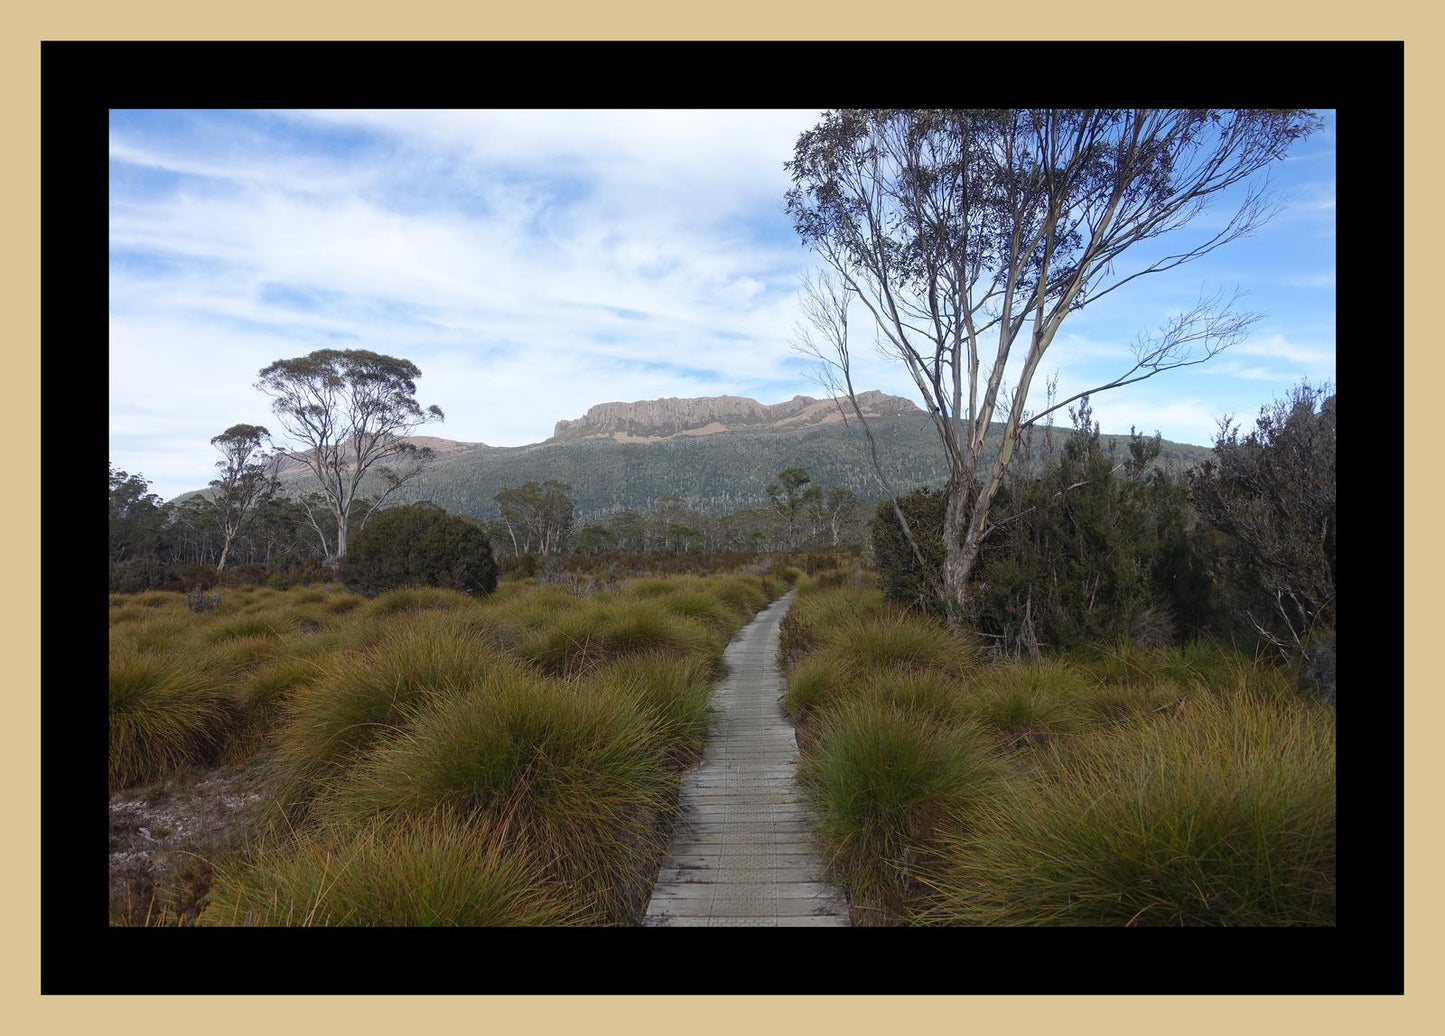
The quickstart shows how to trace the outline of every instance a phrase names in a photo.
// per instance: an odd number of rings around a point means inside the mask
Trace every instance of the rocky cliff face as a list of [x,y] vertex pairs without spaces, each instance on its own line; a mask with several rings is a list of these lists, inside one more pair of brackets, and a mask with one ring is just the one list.
[[[782,403],[765,405],[746,397],[728,396],[605,403],[591,407],[581,419],[557,421],[551,442],[606,436],[617,441],[653,441],[680,435],[712,434],[736,430],[792,429],[843,420],[833,399],[820,400],[800,395]],[[894,415],[918,411],[910,401],[874,390],[858,394],[858,403],[866,416]]]

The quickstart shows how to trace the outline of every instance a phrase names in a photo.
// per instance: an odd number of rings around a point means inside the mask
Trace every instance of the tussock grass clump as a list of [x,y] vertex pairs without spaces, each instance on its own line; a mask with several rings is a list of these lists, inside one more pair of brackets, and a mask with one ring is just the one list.
[[[680,614],[695,614],[711,618],[720,614],[717,610],[718,605],[742,623],[749,621],[773,599],[775,587],[770,579],[754,575],[716,575],[712,576],[674,575],[633,578],[626,583],[625,594],[636,598],[657,599]],[[734,622],[727,628],[736,629],[740,623]]]
[[667,596],[659,601],[669,613],[696,620],[717,633],[729,638],[741,625],[735,612],[720,600],[704,590],[686,589]]
[[474,626],[453,615],[423,612],[392,620],[365,649],[322,660],[320,677],[296,689],[286,709],[273,761],[278,801],[288,806],[305,802],[337,777],[371,746],[397,733],[416,712],[434,698],[459,695],[482,681],[494,667],[504,664],[486,638],[478,635]]
[[880,593],[838,588],[798,593],[780,627],[780,657],[786,667],[795,663],[803,656],[818,649],[825,638],[845,622],[865,620],[882,614],[886,609]]
[[540,926],[588,923],[590,919],[571,905],[534,864],[494,830],[445,813],[394,825],[374,825],[339,834],[303,834],[290,844],[268,846],[248,866],[235,861],[217,866],[208,906],[199,919],[201,924],[217,926]]
[[186,602],[186,596],[182,593],[166,591],[150,591],[129,596],[133,602],[140,607],[155,609],[167,608],[174,610],[181,610],[185,608]]
[[943,898],[929,918],[942,923],[1025,925],[1332,925],[1335,920],[1335,728],[1333,711],[1301,702],[1232,692],[1190,697],[1181,711],[1079,735],[1058,751],[1050,781],[1017,786],[986,812],[972,833],[954,839],[946,850],[951,864],[936,886]]
[[1094,692],[1094,685],[1083,671],[1063,660],[1046,660],[1036,663],[1004,663],[979,668],[971,681],[965,707],[980,723],[1003,733],[1012,743],[1031,742],[1041,737],[1077,731],[1088,725],[1093,716],[1087,704]]
[[621,659],[598,669],[577,690],[577,694],[597,694],[624,698],[642,709],[671,766],[681,770],[700,757],[705,745],[712,712],[713,672],[707,660],[698,657],[680,658],[661,655],[639,655]]
[[[878,681],[907,678],[911,674],[927,674],[933,682],[956,683],[970,673],[976,664],[976,652],[940,623],[928,618],[894,610],[855,618],[840,617],[834,627],[822,626],[820,634],[804,634],[823,641],[820,647],[793,666],[782,704],[793,720],[801,722],[836,700],[854,700],[865,685],[878,685]],[[822,612],[846,615],[842,608]],[[804,621],[811,623],[820,613]]]
[[196,633],[196,623],[188,618],[166,614],[151,613],[140,613],[138,619],[111,626],[111,645],[126,644],[140,651],[162,652],[179,650],[189,645]]
[[501,625],[519,631],[531,631],[550,625],[561,616],[582,606],[580,599],[557,586],[519,588],[516,592],[490,596],[482,606],[486,614]]
[[316,633],[292,635],[285,642],[286,657],[305,658],[315,658],[363,646],[370,634],[370,625],[362,623],[343,623],[324,628]]
[[366,599],[358,594],[341,592],[330,595],[325,604],[326,611],[335,616],[345,615],[354,612],[361,606],[366,603]]
[[123,624],[142,622],[148,619],[153,613],[141,606],[131,603],[126,603],[118,606],[113,605],[109,612],[109,623],[112,627]]
[[681,581],[677,577],[663,576],[633,578],[628,581],[625,588],[628,593],[638,597],[647,598],[664,596],[674,592],[680,587]]
[[676,791],[676,776],[667,770],[661,744],[644,712],[624,697],[583,693],[532,673],[496,670],[469,693],[435,702],[394,739],[373,749],[345,784],[320,809],[340,822],[423,814],[439,808],[476,815],[495,825],[506,824],[509,842],[521,844],[585,906],[598,908],[619,922],[644,905],[651,886],[637,862],[660,854],[664,846],[659,823]]
[[129,786],[161,775],[184,763],[202,762],[213,758],[225,739],[235,714],[223,687],[200,658],[184,654],[146,653],[124,645],[111,649],[109,668],[109,778],[112,788]]
[[373,599],[367,613],[374,617],[395,615],[413,611],[451,611],[474,608],[476,604],[475,599],[459,591],[434,587],[401,587],[381,594]]
[[663,604],[654,600],[617,597],[590,601],[574,611],[558,615],[552,624],[523,637],[514,650],[516,655],[553,675],[580,676],[598,665],[632,654],[698,655],[718,661],[727,638],[713,632],[699,622],[669,612]]
[[287,699],[294,690],[319,680],[326,670],[323,659],[290,655],[272,662],[248,674],[238,688],[238,698],[247,709],[269,716],[276,714],[281,703]]
[[217,679],[227,682],[234,680],[241,674],[277,658],[284,651],[285,645],[277,634],[262,634],[222,639],[205,648],[200,655],[202,662],[216,675]]
[[855,699],[935,724],[954,725],[967,724],[973,714],[969,707],[968,696],[959,683],[934,670],[896,673],[875,673],[862,680],[856,687]]
[[243,615],[217,622],[206,631],[206,639],[214,644],[234,639],[266,637],[280,637],[286,630],[285,626],[278,616],[273,613],[262,615]]
[[778,588],[774,581],[764,576],[733,575],[708,577],[704,582],[708,593],[718,599],[745,623],[762,611],[777,594]]
[[1181,699],[1200,692],[1196,686],[1184,687],[1169,682],[1152,681],[1128,683],[1094,683],[1079,701],[1079,705],[1092,723],[1114,724],[1144,717],[1155,711],[1164,711]]
[[845,685],[849,677],[841,673],[835,660],[823,652],[806,657],[797,664],[788,675],[782,703],[785,711],[792,720],[799,722],[822,709],[826,704],[835,700],[841,687]]
[[875,616],[840,624],[834,636],[833,654],[846,666],[860,672],[875,670],[918,670],[929,669],[960,675],[968,672],[977,662],[977,653],[943,624],[933,619],[897,610]]
[[824,717],[815,748],[800,762],[799,781],[807,788],[818,813],[818,831],[837,877],[848,888],[855,911],[876,923],[898,918],[916,905],[919,893],[915,875],[942,827],[966,825],[1000,786],[1004,770],[987,735],[966,725],[939,725],[920,715],[868,702],[845,706]]

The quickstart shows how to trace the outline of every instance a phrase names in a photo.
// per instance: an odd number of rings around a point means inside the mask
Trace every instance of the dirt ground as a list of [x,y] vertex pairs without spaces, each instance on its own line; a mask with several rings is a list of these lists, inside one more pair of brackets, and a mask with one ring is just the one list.
[[260,788],[266,769],[263,757],[235,767],[179,771],[158,782],[119,791],[110,798],[109,848],[110,918],[111,925],[184,925],[194,923],[210,885],[213,860],[236,849],[258,820],[265,800]]

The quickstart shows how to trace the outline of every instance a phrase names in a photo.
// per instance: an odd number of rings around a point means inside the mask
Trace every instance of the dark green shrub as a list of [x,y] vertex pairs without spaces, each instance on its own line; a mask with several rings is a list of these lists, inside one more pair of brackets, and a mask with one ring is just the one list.
[[229,566],[219,574],[219,584],[228,587],[257,587],[267,585],[267,571],[264,565],[252,563]]
[[528,579],[533,577],[536,573],[538,562],[536,557],[530,554],[524,554],[519,556],[505,557],[501,561],[500,574],[506,578]]
[[138,593],[153,590],[181,590],[181,583],[172,567],[154,557],[146,556],[111,563],[109,567],[109,589],[111,593]]
[[[880,587],[887,599],[915,606],[927,611],[937,608],[935,595],[906,538],[891,503],[884,501],[877,506],[869,528]],[[923,556],[929,571],[941,572],[944,557],[942,532],[946,499],[941,490],[922,489],[898,498],[898,505],[908,522],[910,531]]]
[[355,537],[342,564],[342,577],[347,586],[370,596],[402,586],[422,585],[446,588],[477,596],[488,594],[496,588],[498,573],[488,537],[479,526],[425,502],[378,512]]
[[1224,541],[1216,561],[1216,572],[1236,631],[1246,636],[1257,636],[1277,650],[1283,659],[1298,661],[1302,646],[1314,631],[1334,628],[1336,603],[1336,401],[1332,387],[1313,389],[1306,382],[1264,409],[1250,434],[1241,437],[1233,426],[1223,427],[1214,447],[1217,462],[1207,462],[1189,478],[1192,501],[1206,521]]

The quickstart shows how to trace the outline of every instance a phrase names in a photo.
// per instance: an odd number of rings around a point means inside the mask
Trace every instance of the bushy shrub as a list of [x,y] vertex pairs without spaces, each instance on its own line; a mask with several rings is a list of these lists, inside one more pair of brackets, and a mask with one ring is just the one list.
[[478,525],[425,502],[378,512],[355,537],[342,564],[342,578],[349,587],[370,596],[402,586],[420,585],[448,588],[478,597],[491,593],[496,587],[498,571],[487,535]]
[[145,556],[111,563],[109,567],[109,590],[113,593],[137,593],[153,590],[181,590],[181,582],[173,568],[155,557]]
[[256,563],[246,563],[231,566],[219,573],[219,584],[228,587],[254,587],[267,585],[268,575],[264,565]]
[[1214,447],[1217,462],[1208,462],[1190,476],[1191,497],[1201,516],[1225,539],[1214,573],[1223,587],[1231,615],[1240,633],[1262,637],[1286,659],[1299,660],[1301,646],[1313,631],[1334,628],[1336,604],[1336,396],[1329,386],[1313,390],[1306,382],[1261,411],[1253,432],[1241,438],[1233,426],[1223,427]]
[[538,560],[534,555],[526,554],[502,558],[500,569],[500,575],[505,578],[512,579],[531,579],[537,572]]
[[[934,589],[920,567],[890,502],[884,501],[877,506],[870,527],[870,537],[881,590],[887,599],[930,611],[938,607]],[[923,555],[928,571],[941,572],[944,555],[942,533],[946,500],[942,491],[922,489],[898,498],[898,506],[908,523],[909,530]]]

